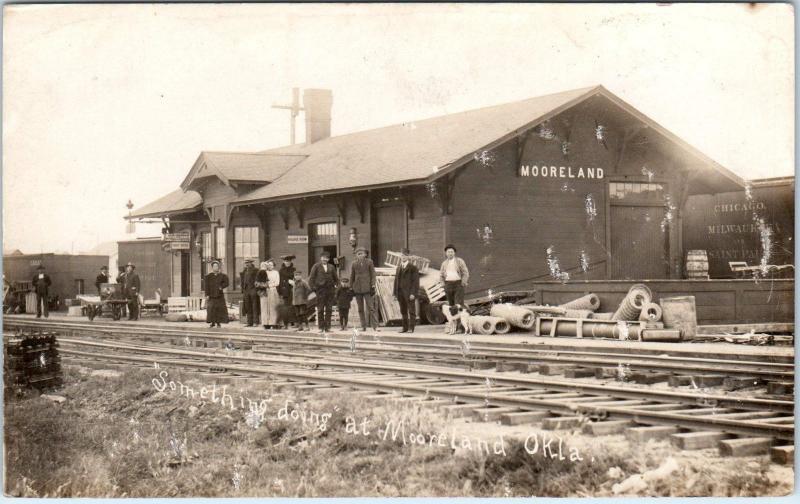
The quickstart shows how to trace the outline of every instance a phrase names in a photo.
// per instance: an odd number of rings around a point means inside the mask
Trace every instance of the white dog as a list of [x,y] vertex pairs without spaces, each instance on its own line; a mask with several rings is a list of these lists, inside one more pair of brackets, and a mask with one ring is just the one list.
[[458,331],[459,320],[464,329],[464,334],[472,334],[472,328],[470,322],[470,315],[465,307],[458,305],[452,306],[445,304],[442,307],[442,311],[447,320],[445,327],[445,334],[456,334]]

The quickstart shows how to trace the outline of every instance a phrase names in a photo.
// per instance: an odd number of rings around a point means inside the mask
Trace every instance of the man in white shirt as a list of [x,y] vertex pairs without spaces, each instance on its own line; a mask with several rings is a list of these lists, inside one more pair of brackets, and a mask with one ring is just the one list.
[[469,271],[463,259],[456,256],[456,249],[454,245],[448,244],[445,248],[446,259],[441,263],[440,274],[440,279],[444,284],[445,291],[448,305],[452,306],[457,305],[464,306],[464,292],[469,280]]

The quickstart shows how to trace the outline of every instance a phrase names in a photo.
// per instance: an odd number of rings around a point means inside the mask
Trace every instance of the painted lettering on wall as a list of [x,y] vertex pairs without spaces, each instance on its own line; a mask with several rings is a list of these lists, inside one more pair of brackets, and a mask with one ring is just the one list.
[[579,167],[575,168],[571,166],[554,166],[520,165],[520,176],[527,177],[555,178],[602,179],[604,175],[604,169],[597,167]]
[[[708,225],[707,228],[708,235],[740,234],[760,233],[761,231],[758,225],[754,223],[747,223],[743,224],[722,224]],[[778,233],[782,232],[780,224],[770,224],[770,226],[773,230]]]
[[714,213],[744,212],[750,212],[756,210],[765,210],[766,208],[764,202],[757,202],[749,201],[751,202],[739,203],[718,204],[714,206]]

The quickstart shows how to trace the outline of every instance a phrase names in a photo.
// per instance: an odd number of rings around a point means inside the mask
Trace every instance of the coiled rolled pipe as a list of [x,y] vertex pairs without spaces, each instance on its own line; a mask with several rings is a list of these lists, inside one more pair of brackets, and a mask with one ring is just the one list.
[[490,315],[493,317],[497,317],[505,319],[510,325],[527,330],[531,330],[533,328],[535,321],[535,316],[533,312],[522,307],[509,304],[495,304],[491,306]]
[[618,308],[614,313],[611,320],[624,320],[633,321],[638,320],[639,316],[644,305],[650,303],[652,299],[652,293],[649,288],[642,284],[635,284],[630,289]]

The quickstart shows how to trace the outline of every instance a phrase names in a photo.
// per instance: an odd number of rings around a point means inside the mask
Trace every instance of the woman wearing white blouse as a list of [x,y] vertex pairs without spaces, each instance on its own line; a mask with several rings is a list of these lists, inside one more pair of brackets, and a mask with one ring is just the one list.
[[280,277],[279,273],[275,268],[275,262],[271,259],[261,263],[261,267],[256,277],[256,285],[260,297],[261,317],[261,322],[265,329],[269,329],[277,326],[278,312],[278,307],[280,303],[280,299],[277,290],[280,283]]

